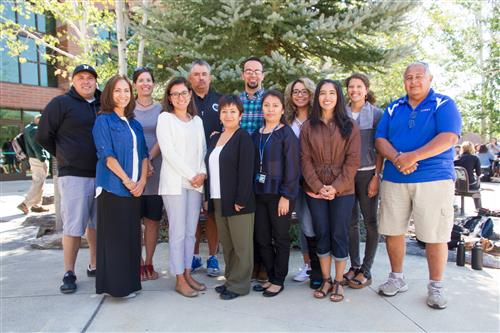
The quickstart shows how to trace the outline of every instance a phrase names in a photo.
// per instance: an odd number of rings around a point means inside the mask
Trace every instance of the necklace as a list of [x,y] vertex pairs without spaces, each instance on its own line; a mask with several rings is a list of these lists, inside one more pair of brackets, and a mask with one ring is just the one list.
[[297,122],[299,129],[300,129],[305,121],[305,120],[301,122],[297,116],[295,119],[296,123]]
[[136,103],[145,108],[150,106],[155,102],[151,100],[152,101],[148,104],[142,104],[137,98]]

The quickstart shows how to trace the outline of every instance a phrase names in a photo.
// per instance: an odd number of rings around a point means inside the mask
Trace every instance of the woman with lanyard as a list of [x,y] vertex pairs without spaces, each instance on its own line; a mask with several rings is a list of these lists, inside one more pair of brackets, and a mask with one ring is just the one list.
[[137,121],[142,125],[149,153],[149,175],[141,200],[141,215],[144,227],[144,234],[143,236],[146,256],[144,262],[141,255],[141,280],[154,280],[158,279],[159,275],[154,269],[153,260],[159,232],[159,225],[163,212],[163,204],[161,196],[158,195],[158,189],[161,166],[161,156],[159,147],[156,136],[156,129],[158,117],[162,109],[161,104],[153,101],[152,95],[154,87],[154,78],[150,69],[143,67],[138,67],[133,74],[133,83],[137,93],[136,104],[134,112]]
[[[372,281],[371,269],[378,245],[379,234],[377,229],[378,193],[380,182],[380,172],[382,168],[383,157],[375,151],[375,131],[383,113],[381,109],[374,106],[375,97],[369,89],[370,83],[367,75],[356,73],[346,79],[347,94],[349,98],[349,103],[346,107],[346,113],[359,125],[361,140],[361,156],[360,167],[357,171],[354,182],[355,188],[355,199],[349,232],[349,255],[352,267],[344,275],[344,284],[348,284],[350,288],[360,289],[370,285]],[[359,211],[361,211],[366,232],[366,242],[363,262],[360,261],[360,252]]]
[[210,139],[205,160],[208,170],[208,184],[206,188],[206,198],[209,198],[208,212],[214,212],[220,239],[223,249],[225,265],[225,283],[215,288],[222,300],[229,300],[249,293],[251,284],[251,278],[253,263],[253,238],[255,201],[253,192],[254,162],[254,149],[252,139],[247,132],[239,127],[243,112],[243,106],[238,96],[234,95],[223,95],[219,101],[219,115],[225,131],[213,135]]
[[175,291],[186,297],[196,297],[199,291],[206,291],[206,286],[193,278],[191,274],[191,264],[194,251],[195,237],[202,201],[203,186],[207,173],[204,161],[206,150],[205,134],[201,118],[197,116],[197,112],[192,95],[192,88],[186,79],[182,77],[174,77],[168,82],[163,99],[163,112],[159,115],[156,133],[162,156],[162,165],[160,176],[159,193],[162,197],[167,213],[169,224],[169,272],[176,275],[176,282]]
[[258,157],[256,161],[256,171],[254,183],[256,198],[255,229],[254,229],[256,244],[270,280],[263,284],[258,284],[253,287],[254,291],[263,292],[263,296],[270,297],[278,295],[284,288],[284,281],[288,271],[288,265],[290,250],[290,241],[289,230],[293,203],[298,193],[300,171],[299,166],[299,143],[292,129],[287,125],[283,123],[284,105],[283,96],[279,91],[269,90],[264,94],[262,107],[264,118],[264,127],[255,131],[252,136],[254,144],[258,151]]
[[[354,200],[354,178],[360,163],[360,135],[358,127],[346,114],[342,88],[338,82],[326,79],[319,82],[315,92],[310,120],[303,125],[300,137],[302,171],[304,179],[304,188],[313,220],[317,243],[317,252],[319,257],[323,280],[322,284],[314,293],[315,298],[325,298],[331,293],[330,301],[338,302],[344,300],[344,293],[341,285],[348,255],[348,227],[350,222]],[[335,263],[335,278],[332,282],[331,273],[332,257]]]
[[[306,197],[301,184],[299,188],[299,193],[295,202],[295,211],[298,217],[300,225],[300,245],[303,256],[304,264],[295,275],[293,281],[302,282],[310,278],[310,287],[316,289],[321,283],[321,272],[319,264],[319,260],[316,253],[316,244],[311,215],[306,201]],[[314,82],[308,78],[302,77],[288,84],[285,90],[285,119],[292,129],[297,137],[299,138],[301,127],[310,115],[315,87]]]
[[115,297],[133,297],[137,291],[141,290],[141,283],[139,270],[141,253],[141,232],[140,221],[141,195],[145,186],[148,170],[148,152],[142,128],[138,121],[134,119],[134,109],[135,103],[132,97],[132,86],[125,76],[115,75],[107,83],[101,97],[101,111],[96,120],[93,130],[93,136],[97,151],[98,160],[96,170],[97,226],[97,247],[96,294],[106,293]]

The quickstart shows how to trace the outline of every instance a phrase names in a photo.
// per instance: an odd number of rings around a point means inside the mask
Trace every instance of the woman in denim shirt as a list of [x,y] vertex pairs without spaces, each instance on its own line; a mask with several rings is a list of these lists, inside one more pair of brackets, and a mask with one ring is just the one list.
[[97,257],[96,294],[106,293],[115,297],[134,297],[136,292],[141,290],[140,272],[141,238],[140,216],[141,202],[140,198],[146,183],[148,168],[148,152],[142,128],[140,124],[134,119],[134,111],[135,103],[132,97],[132,86],[126,77],[119,75],[115,75],[108,82],[101,97],[101,114],[97,117],[93,130],[93,134],[98,156],[96,172],[97,222]]
[[288,265],[290,250],[290,238],[289,231],[293,204],[299,191],[300,163],[299,142],[292,129],[283,122],[284,106],[283,94],[275,90],[268,90],[263,97],[264,127],[255,131],[252,136],[257,152],[254,186],[256,197],[256,205],[254,234],[256,245],[269,277],[269,281],[261,285],[255,285],[253,289],[257,291],[263,291],[263,296],[272,297],[280,293],[284,288],[284,281],[288,271]]

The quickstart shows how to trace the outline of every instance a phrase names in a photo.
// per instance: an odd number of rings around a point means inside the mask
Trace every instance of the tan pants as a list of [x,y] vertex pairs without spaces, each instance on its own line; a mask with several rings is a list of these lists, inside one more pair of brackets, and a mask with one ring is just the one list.
[[36,158],[29,157],[29,162],[32,175],[32,184],[25,197],[24,204],[29,208],[33,206],[41,204],[44,184],[46,178],[48,174],[48,161],[43,162]]
[[215,217],[220,240],[222,245],[225,263],[225,276],[226,280],[225,285],[227,289],[240,295],[245,295],[249,293],[251,284],[251,278],[253,267],[253,241],[254,213],[225,217],[221,216],[221,200],[214,199]]

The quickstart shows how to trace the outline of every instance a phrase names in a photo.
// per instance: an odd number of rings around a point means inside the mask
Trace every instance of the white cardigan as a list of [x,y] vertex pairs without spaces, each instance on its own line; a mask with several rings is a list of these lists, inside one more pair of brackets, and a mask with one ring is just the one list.
[[[167,112],[161,112],[158,118],[156,133],[162,157],[162,165],[160,175],[159,190],[158,195],[180,195],[182,190],[182,177],[186,178],[190,180],[199,173],[207,173],[204,159],[206,152],[206,144],[204,130],[202,121],[200,117],[196,116],[191,120],[195,122],[197,130],[191,135],[189,140],[183,140],[183,136],[178,135],[178,123],[180,120],[174,114]],[[195,145],[197,145],[198,157],[199,164],[194,168],[186,163],[181,152],[191,149]],[[203,193],[203,185],[195,190]]]

